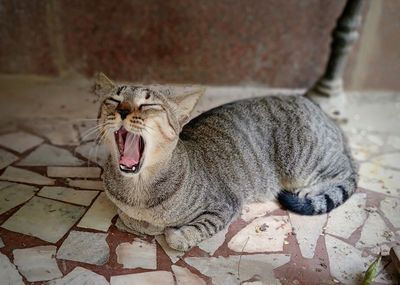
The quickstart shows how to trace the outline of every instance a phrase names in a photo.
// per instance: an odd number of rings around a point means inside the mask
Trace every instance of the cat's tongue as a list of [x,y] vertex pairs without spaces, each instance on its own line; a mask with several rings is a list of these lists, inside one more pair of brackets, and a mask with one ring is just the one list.
[[124,150],[122,155],[121,155],[119,163],[129,168],[131,168],[139,163],[140,159],[140,135],[128,132],[125,139]]

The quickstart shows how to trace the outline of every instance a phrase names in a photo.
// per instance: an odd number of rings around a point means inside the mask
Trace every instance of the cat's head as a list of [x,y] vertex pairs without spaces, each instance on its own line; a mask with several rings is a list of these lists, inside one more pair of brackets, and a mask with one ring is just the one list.
[[115,84],[100,72],[95,84],[94,91],[100,97],[102,101],[98,117],[99,136],[106,142],[111,153],[112,163],[125,176],[134,176],[147,170],[151,170],[159,164],[168,160],[177,144],[182,127],[189,121],[190,115],[205,89],[200,89],[191,93],[179,95],[168,95],[156,88]]

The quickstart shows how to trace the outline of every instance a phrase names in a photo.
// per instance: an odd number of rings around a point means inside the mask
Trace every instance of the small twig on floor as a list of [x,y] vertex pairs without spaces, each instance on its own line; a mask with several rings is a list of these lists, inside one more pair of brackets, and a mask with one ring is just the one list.
[[244,250],[250,238],[250,236],[249,236],[246,241],[242,249],[239,257],[238,266],[238,277],[240,281],[240,266],[241,260],[243,253]]

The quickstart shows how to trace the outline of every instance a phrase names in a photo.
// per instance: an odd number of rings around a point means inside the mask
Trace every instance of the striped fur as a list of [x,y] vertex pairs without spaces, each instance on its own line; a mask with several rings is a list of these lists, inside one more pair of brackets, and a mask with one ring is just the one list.
[[[318,106],[307,98],[302,96],[282,96],[250,99],[223,105],[202,114],[184,126],[174,142],[167,142],[174,146],[166,149],[157,164],[148,167],[134,177],[127,177],[119,171],[115,161],[111,155],[105,168],[104,181],[107,194],[123,213],[123,221],[136,231],[151,234],[165,233],[167,241],[171,247],[180,250],[187,250],[213,235],[227,226],[241,210],[243,203],[250,201],[264,201],[276,198],[288,209],[301,214],[310,215],[325,213],[342,204],[356,189],[357,171],[351,157],[341,130],[324,114]],[[164,96],[164,107],[170,124],[178,121],[179,104],[174,106],[173,101]],[[157,140],[157,134],[152,139]],[[143,119],[145,126],[147,121]]]

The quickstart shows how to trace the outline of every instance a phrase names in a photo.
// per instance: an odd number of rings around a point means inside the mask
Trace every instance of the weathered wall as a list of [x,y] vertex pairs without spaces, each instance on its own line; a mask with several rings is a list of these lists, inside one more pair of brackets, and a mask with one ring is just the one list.
[[[208,84],[264,84],[276,87],[309,87],[318,77],[324,68],[330,43],[330,33],[344,5],[344,0],[331,1],[311,0],[200,0],[151,0],[147,1],[133,0],[107,1],[52,0],[44,1],[0,0],[0,73],[20,73],[52,75],[75,73],[91,76],[97,71],[103,71],[115,79],[150,82],[192,82]],[[351,69],[360,68],[358,58],[351,57]],[[350,86],[355,79],[349,71],[346,84]],[[369,85],[362,83],[354,86],[361,89]],[[400,68],[398,64],[391,69],[392,73]],[[391,17],[395,17],[399,12],[393,11]],[[379,82],[371,86],[379,88]],[[391,5],[400,6],[393,0]],[[385,67],[379,71],[385,74]],[[390,47],[383,46],[383,51]]]

